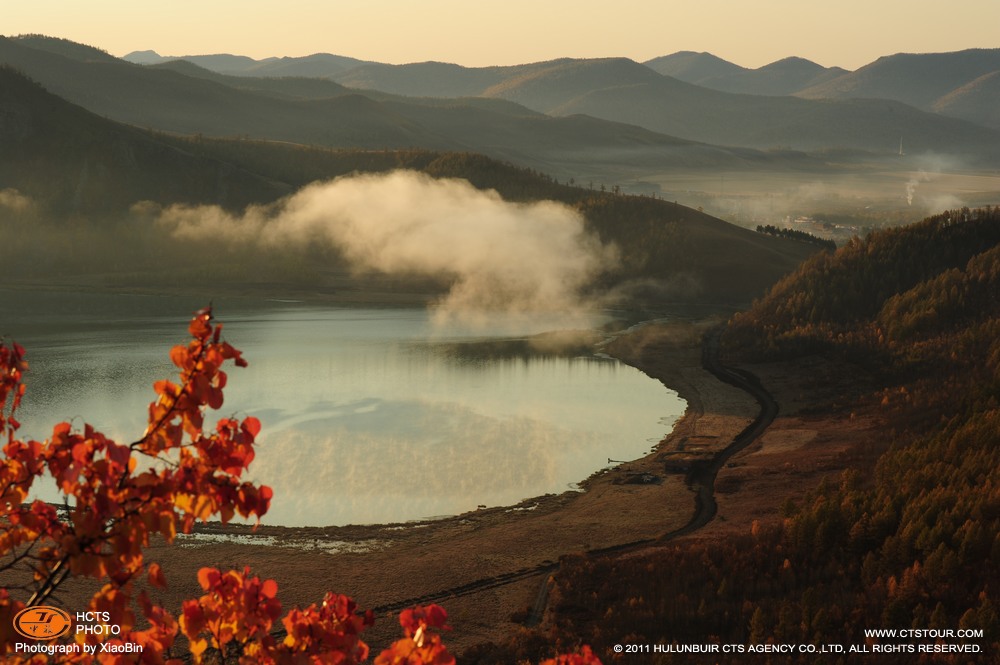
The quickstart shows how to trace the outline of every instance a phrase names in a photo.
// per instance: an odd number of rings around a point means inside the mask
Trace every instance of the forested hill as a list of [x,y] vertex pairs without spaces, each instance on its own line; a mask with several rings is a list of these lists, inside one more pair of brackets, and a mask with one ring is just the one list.
[[[845,470],[820,482],[804,497],[782,499],[780,487],[770,484],[773,502],[783,504],[782,519],[764,514],[741,537],[695,539],[627,558],[577,558],[566,562],[555,577],[554,604],[546,633],[525,632],[504,645],[481,649],[469,662],[492,665],[534,655],[542,644],[589,642],[599,654],[611,654],[614,644],[805,644],[862,645],[866,654],[833,654],[829,661],[798,652],[768,654],[768,663],[996,663],[1000,647],[1000,409],[1000,209],[953,210],[908,227],[876,233],[831,253],[817,254],[730,323],[722,341],[729,363],[781,359],[769,376],[812,375],[818,365],[840,368],[834,388],[813,377],[795,390],[817,391],[807,411],[782,403],[783,417],[795,427],[823,427],[811,449],[818,473],[827,448],[837,450]],[[865,631],[872,628],[950,631],[953,637],[872,639]],[[756,655],[718,652],[709,659],[675,661],[743,664]],[[779,477],[810,461],[800,458],[762,473]],[[762,453],[781,456],[781,439],[764,439]],[[964,648],[969,652],[937,658],[939,648]],[[796,359],[807,353],[813,356],[800,366]]]
[[[855,239],[835,253],[817,254],[779,282],[750,311],[735,318],[726,336],[733,353],[763,357],[783,357],[835,348],[866,356],[893,367],[914,355],[915,347],[941,346],[957,335],[967,340],[993,325],[1000,313],[1000,286],[997,263],[1000,252],[1000,208],[962,209],[940,214],[913,225],[874,233],[863,240]],[[1000,361],[1000,341],[989,347],[993,361]]]
[[[766,611],[758,623],[778,631],[785,617],[800,612],[809,593],[827,598],[824,621],[840,616],[827,630],[814,625],[815,633],[836,640],[870,626],[983,629],[982,654],[965,662],[995,662],[1000,640],[1000,432],[1000,208],[952,210],[911,226],[877,233],[830,254],[817,255],[772,288],[769,294],[731,322],[724,341],[730,358],[793,358],[809,352],[856,364],[876,382],[878,392],[858,399],[853,408],[875,410],[884,434],[868,442],[869,454],[881,455],[876,464],[849,473],[839,488],[820,488],[786,525],[781,543],[795,556],[810,556],[811,562],[785,600]],[[840,581],[825,580],[822,571],[839,571]]]

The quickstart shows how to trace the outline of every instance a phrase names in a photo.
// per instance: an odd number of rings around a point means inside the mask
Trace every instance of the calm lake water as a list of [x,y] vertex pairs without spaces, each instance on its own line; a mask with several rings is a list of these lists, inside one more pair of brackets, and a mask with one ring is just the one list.
[[[435,324],[424,310],[344,308],[245,299],[215,302],[216,316],[225,323],[224,337],[245,353],[249,369],[230,368],[225,404],[218,415],[257,416],[264,424],[250,478],[273,487],[276,495],[264,523],[306,526],[399,522],[463,512],[481,506],[509,505],[533,496],[564,491],[614,459],[628,461],[644,454],[669,431],[686,406],[676,394],[631,367],[602,358],[520,357],[494,360],[447,352],[453,345],[542,332],[557,326],[557,322],[534,321],[474,328]],[[141,436],[154,380],[176,377],[168,356],[170,346],[185,341],[188,318],[202,304],[185,298],[0,291],[0,334],[25,346],[31,367],[21,415],[23,437],[46,438],[54,424],[68,420],[81,429],[85,421],[124,442]],[[39,495],[54,501],[56,493]]]

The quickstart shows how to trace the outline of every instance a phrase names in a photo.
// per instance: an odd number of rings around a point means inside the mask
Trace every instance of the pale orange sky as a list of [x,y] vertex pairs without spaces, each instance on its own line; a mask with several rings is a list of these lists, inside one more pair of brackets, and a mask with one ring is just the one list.
[[622,56],[641,61],[683,50],[706,51],[746,67],[757,67],[794,54],[825,65],[855,69],[881,56],[899,52],[935,52],[1000,47],[1000,0],[684,0],[620,0],[608,2],[552,0],[180,0],[151,2],[115,0],[33,0],[6,3],[0,27],[5,35],[40,33],[93,45],[119,56],[134,50],[152,49],[165,56],[228,52],[257,58],[325,52],[382,62],[400,63],[436,60],[471,66],[524,63],[555,58]]

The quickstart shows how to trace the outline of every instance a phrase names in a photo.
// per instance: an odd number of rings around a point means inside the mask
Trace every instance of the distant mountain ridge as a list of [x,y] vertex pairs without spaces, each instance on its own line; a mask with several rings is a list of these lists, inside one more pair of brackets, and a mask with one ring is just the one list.
[[[331,146],[371,148],[417,146],[440,150],[472,150],[550,170],[557,164],[585,164],[600,150],[632,169],[643,165],[680,168],[768,161],[775,155],[749,154],[741,149],[811,151],[852,150],[895,155],[901,135],[906,137],[908,153],[954,154],[973,163],[1000,163],[1000,131],[889,100],[862,98],[827,99],[725,92],[682,81],[626,58],[564,59],[515,66],[470,68],[444,63],[393,65],[366,63],[340,68],[361,61],[325,54],[296,58],[271,58],[260,61],[231,55],[197,56],[205,67],[193,69],[197,62],[174,61],[140,66],[106,55],[73,48],[62,40],[35,38],[29,41],[0,39],[0,59],[29,73],[53,91],[96,112],[124,122],[176,132],[222,136],[241,135]],[[673,62],[677,69],[706,76],[740,78],[753,89],[771,90],[833,78],[822,85],[829,85],[848,76],[799,58],[788,58],[756,70],[746,70],[706,54],[687,54]],[[996,112],[981,102],[997,86],[988,78],[941,103],[938,108],[989,121]],[[160,57],[144,52],[132,57],[150,62]],[[241,70],[241,75],[223,74],[211,67]],[[249,72],[280,72],[282,76],[252,76]],[[338,69],[324,81],[314,74]],[[668,57],[656,60],[661,68],[671,64]]]
[[[1000,49],[969,49],[964,51],[930,54],[899,54],[883,57],[857,70],[797,92],[800,97],[816,99],[836,99],[874,97],[896,100],[924,110],[935,111],[995,128],[1000,128],[1000,114],[996,113],[998,99],[995,86],[988,83],[990,75],[1000,71]],[[964,88],[963,101],[960,105],[949,104],[947,100]],[[972,85],[979,80],[983,85]]]
[[707,52],[680,51],[673,54],[659,57],[644,62],[645,65],[661,74],[679,79],[683,81],[700,85],[704,81],[724,77],[737,75],[750,71],[746,68],[725,60]]
[[579,177],[624,168],[743,168],[748,164],[802,164],[802,156],[758,152],[704,145],[638,127],[589,117],[552,117],[502,99],[474,98],[459,99],[398,97],[381,92],[352,90],[325,79],[238,77],[214,73],[184,60],[143,66],[113,58],[109,61],[62,55],[44,43],[37,49],[17,39],[0,38],[0,61],[25,72],[54,93],[96,113],[121,122],[176,133],[226,137],[239,136],[342,148],[380,149],[417,147],[434,150],[474,151],[551,172],[559,169]]
[[[720,92],[769,96],[796,96],[808,99],[885,99],[904,103],[920,110],[963,120],[1000,130],[1000,98],[989,75],[1000,70],[1000,49],[971,49],[951,53],[929,54],[899,54],[883,57],[853,72],[837,67],[826,67],[799,57],[788,57],[755,69],[745,68],[711,54],[683,51],[645,61],[642,65],[660,75]],[[448,63],[432,62],[398,65],[364,62],[341,56],[318,54],[301,58],[269,58],[258,61],[240,56],[184,56],[190,61],[220,73],[262,76],[284,75],[325,77],[349,87],[412,96],[462,97],[473,96],[502,97],[548,113],[557,106],[565,113],[598,111],[582,100],[564,99],[560,103],[546,102],[517,91],[524,79],[539,76],[539,72],[566,66],[568,59],[514,66],[470,68]],[[629,115],[609,115],[605,109],[595,113],[599,117],[638,124],[652,130],[715,143],[731,140],[739,145],[763,146],[734,137],[709,137],[699,134],[684,134],[681,128],[641,119],[641,115],[652,115],[652,111]],[[124,59],[149,64],[166,60],[152,51],[129,53]],[[621,84],[634,83],[634,71]]]
[[66,39],[37,34],[18,35],[14,40],[23,45],[39,50],[82,61],[97,62],[113,62],[119,59],[100,48],[79,43]]
[[922,108],[928,107],[935,100],[957,88],[981,76],[1000,69],[1000,49],[970,49],[958,52],[931,54],[911,54],[903,53],[883,57],[853,72],[848,73],[821,85],[800,91],[803,96],[830,98],[847,97],[878,97],[895,99]]
[[[398,94],[469,95],[503,98],[553,116],[581,114],[640,126],[658,132],[708,143],[765,149],[783,146],[807,151],[835,147],[891,152],[900,135],[919,137],[913,149],[947,153],[952,150],[979,152],[983,146],[996,145],[1000,135],[958,123],[929,109],[918,110],[891,103],[846,98],[833,103],[818,99],[802,100],[787,96],[805,86],[836,79],[845,72],[838,68],[824,68],[803,59],[789,58],[756,70],[746,70],[706,54],[688,54],[675,68],[720,83],[728,76],[730,89],[759,92],[753,95],[716,90],[660,74],[650,67],[624,58],[584,60],[563,59],[510,67],[465,68],[441,63],[423,63],[408,65],[368,65],[336,75],[332,79],[350,87],[381,90]],[[972,114],[957,106],[971,123],[990,115],[986,113]],[[671,63],[661,59],[659,64],[665,67]]]
[[[427,65],[369,66],[333,77],[344,85],[370,87],[402,95],[431,87],[436,94],[465,94],[506,99],[554,117],[582,114],[643,127],[652,131],[706,143],[765,149],[784,147],[799,150],[820,150],[834,147],[895,153],[900,135],[913,137],[912,151],[987,153],[995,160],[1000,147],[1000,133],[891,101],[865,99],[817,100],[794,97],[739,94],[710,89],[657,73],[647,66],[622,57],[585,60],[564,59],[515,67],[466,69],[453,65],[434,65],[434,75],[442,77],[432,83],[422,83],[430,70]],[[791,60],[778,62],[754,76],[790,79],[794,73],[799,82],[835,75],[805,61]]]
[[793,95],[811,99],[847,99],[868,98],[898,101],[922,110],[969,121],[1000,130],[1000,95],[994,75],[1000,71],[1000,49],[968,49],[956,52],[916,54],[902,53],[883,57],[853,72],[836,67],[827,68],[800,58],[786,58],[757,69],[746,69],[710,54],[685,51],[647,61],[646,65],[659,72],[697,85],[721,91],[773,95]]
[[798,57],[787,57],[756,69],[744,68],[707,53],[679,52],[674,54],[646,61],[645,65],[664,75],[718,91],[738,93],[779,96],[792,95],[807,87],[818,85],[849,72],[839,67],[826,68],[814,62]]
[[[712,97],[704,89],[745,95],[783,97],[818,88],[852,73],[837,67],[826,68],[802,58],[788,57],[752,71],[706,53],[683,52],[639,64],[624,58],[585,60],[562,59],[516,66],[467,68],[452,64],[431,62],[402,65],[368,64],[332,74],[330,78],[352,88],[373,89],[404,95],[452,97],[467,96],[500,97],[552,115],[579,113],[637,125],[656,131],[711,143],[733,144],[761,148],[785,145],[801,149],[815,149],[836,142],[857,148],[889,150],[888,142],[879,142],[880,133],[917,135],[929,121],[907,112],[914,126],[892,130],[890,126],[898,124],[898,107],[886,107],[866,102],[854,103],[838,110],[814,106],[816,133],[812,133],[803,121],[806,107],[786,101],[757,101],[746,111],[746,99]],[[968,91],[960,103],[923,107],[919,110],[957,118],[999,129],[987,91]],[[787,128],[794,133],[783,141],[773,132],[774,118],[789,114],[793,119]],[[853,138],[830,134],[833,129],[848,125],[859,127],[873,123],[872,130],[856,132]],[[932,150],[945,151],[947,144],[975,144],[979,139],[941,137]],[[582,81],[573,92],[566,89],[573,71],[590,79]],[[865,95],[909,103],[889,93]],[[730,117],[722,119],[717,108],[721,106],[734,109]],[[696,89],[671,86],[673,79],[696,85]],[[668,104],[674,106],[665,113],[660,109]],[[695,109],[685,112],[684,104]],[[650,70],[661,75],[650,77]]]
[[271,57],[259,60],[245,56],[225,54],[171,56],[162,56],[152,50],[144,50],[127,53],[122,59],[136,64],[149,65],[156,65],[178,60],[185,60],[218,73],[237,76],[292,76],[322,78],[327,78],[340,71],[367,64],[364,60],[325,53],[321,53],[300,57]]
[[[1000,129],[997,96],[988,80],[991,74],[1000,70],[1000,49],[970,49],[948,53],[900,54],[885,56],[853,72],[839,67],[825,67],[794,55],[751,70],[706,52],[680,51],[641,63],[659,74],[721,92],[776,96],[793,95],[813,99],[877,98],[898,101],[922,109]],[[412,96],[437,96],[450,97],[482,95],[493,86],[510,86],[509,79],[522,75],[517,72],[559,62],[501,67],[469,68],[437,62],[396,65],[366,62],[344,56],[321,54],[296,58],[268,58],[257,61],[244,56],[218,55],[186,56],[182,58],[218,73],[245,76],[302,76],[330,78],[350,87],[379,90]],[[151,51],[134,51],[123,59],[140,64],[157,64],[170,60]],[[984,88],[972,85],[983,78]]]

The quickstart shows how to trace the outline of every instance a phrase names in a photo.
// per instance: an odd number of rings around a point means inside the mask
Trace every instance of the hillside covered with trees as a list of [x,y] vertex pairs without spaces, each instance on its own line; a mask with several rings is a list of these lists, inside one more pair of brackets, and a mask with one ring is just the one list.
[[[1000,445],[1000,209],[953,210],[908,227],[872,234],[835,252],[815,255],[729,324],[722,341],[727,363],[791,363],[818,355],[871,377],[872,390],[841,396],[823,409],[828,416],[846,423],[862,412],[872,414],[884,436],[866,439],[847,457],[854,462],[835,480],[825,480],[799,501],[785,501],[783,521],[756,523],[735,539],[682,541],[634,557],[567,557],[557,576],[551,629],[525,633],[508,644],[472,654],[482,664],[528,655],[542,643],[589,643],[603,656],[617,643],[866,644],[870,653],[815,661],[798,654],[770,654],[768,662],[887,662],[992,662],[1000,643]],[[982,630],[982,637],[963,641],[980,650],[958,655],[916,651],[918,639],[877,639],[865,634],[868,629]],[[660,655],[649,663],[746,662],[747,654],[714,654],[703,661],[689,655]],[[871,656],[872,645],[903,644],[898,650]],[[960,640],[931,638],[923,643],[960,646]]]

